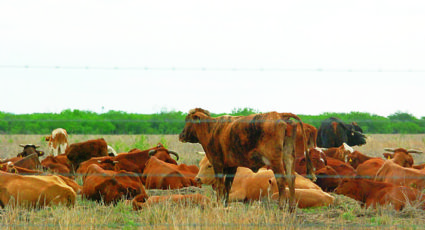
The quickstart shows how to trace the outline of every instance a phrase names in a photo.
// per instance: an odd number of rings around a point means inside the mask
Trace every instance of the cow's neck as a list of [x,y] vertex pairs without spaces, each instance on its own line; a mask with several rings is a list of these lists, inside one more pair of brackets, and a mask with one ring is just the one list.
[[214,127],[217,123],[217,119],[209,117],[200,121],[202,122],[196,126],[196,134],[199,142],[202,146],[205,151],[208,151],[208,145],[210,141],[213,137],[213,129]]

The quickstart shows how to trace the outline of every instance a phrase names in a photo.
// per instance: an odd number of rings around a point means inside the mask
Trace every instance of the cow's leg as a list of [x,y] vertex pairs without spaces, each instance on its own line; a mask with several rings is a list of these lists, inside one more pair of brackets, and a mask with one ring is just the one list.
[[287,182],[284,177],[285,173],[284,174],[285,171],[283,165],[283,163],[281,159],[278,160],[273,162],[272,160],[271,164],[271,168],[274,173],[276,180],[277,185],[279,194],[278,203],[281,210],[283,207],[285,196],[285,187]]
[[223,201],[224,197],[224,175],[223,168],[219,166],[215,165],[213,165],[214,170],[215,174],[215,179],[217,198],[217,202],[220,203]]
[[224,206],[227,207],[229,200],[229,196],[232,184],[237,170],[237,167],[232,167],[228,168],[225,168],[224,171],[225,178],[224,185]]
[[294,155],[292,154],[287,154],[284,159],[285,159],[284,163],[285,167],[286,175],[285,179],[288,186],[289,192],[289,200],[288,198],[289,204],[289,209],[292,213],[294,211],[296,206],[295,197],[295,173],[294,160],[295,162]]

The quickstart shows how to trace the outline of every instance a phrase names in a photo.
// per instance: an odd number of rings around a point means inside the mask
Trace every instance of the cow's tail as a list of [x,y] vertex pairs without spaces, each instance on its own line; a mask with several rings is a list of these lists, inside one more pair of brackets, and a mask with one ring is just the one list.
[[315,171],[311,158],[309,148],[308,150],[307,140],[302,120],[296,115],[291,113],[283,113],[283,116],[289,118],[287,119],[292,118],[298,121],[301,128],[302,136],[303,137],[304,149],[303,149],[306,161],[306,167],[307,175],[312,181],[316,181],[317,179],[314,172]]

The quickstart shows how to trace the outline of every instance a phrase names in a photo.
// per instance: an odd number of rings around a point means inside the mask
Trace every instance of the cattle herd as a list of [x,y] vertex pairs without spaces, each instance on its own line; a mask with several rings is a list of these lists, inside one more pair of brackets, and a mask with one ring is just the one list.
[[[187,204],[196,204],[204,207],[212,203],[206,195],[198,194],[159,196],[148,196],[146,190],[153,189],[180,189],[184,187],[201,187],[210,184],[216,193],[217,204],[227,206],[229,202],[249,202],[261,200],[277,203],[282,209],[286,200],[290,209],[332,205],[335,199],[332,193],[341,194],[359,201],[364,207],[374,207],[390,204],[396,210],[401,210],[409,203],[415,202],[423,204],[422,190],[425,189],[425,165],[414,165],[412,154],[421,154],[419,150],[399,148],[385,149],[384,158],[371,157],[354,150],[351,146],[366,144],[366,137],[360,127],[355,122],[347,124],[336,118],[330,118],[324,121],[318,130],[314,126],[304,123],[296,114],[271,112],[244,116],[230,116],[212,117],[207,110],[197,108],[190,111],[185,120],[185,126],[179,136],[181,142],[199,143],[204,149],[202,160],[196,165],[188,165],[179,162],[179,154],[166,148],[160,143],[148,149],[133,149],[127,152],[117,154],[102,138],[69,144],[67,130],[60,128],[56,129],[45,139],[48,143],[48,153],[38,150],[40,146],[32,144],[20,145],[24,148],[16,157],[0,160],[0,205],[3,209],[7,206],[41,207],[60,204],[72,207],[78,196],[108,205],[123,200],[129,200],[134,210],[139,210],[156,203],[171,202]],[[76,177],[82,177],[82,185],[76,182]]]

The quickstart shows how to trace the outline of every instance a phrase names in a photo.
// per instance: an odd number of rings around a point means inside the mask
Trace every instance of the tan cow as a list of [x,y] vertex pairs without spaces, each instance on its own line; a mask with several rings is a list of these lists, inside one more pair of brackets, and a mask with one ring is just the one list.
[[66,149],[68,145],[68,135],[66,130],[62,128],[58,128],[54,130],[53,130],[51,135],[47,136],[46,136],[45,140],[48,141],[49,154],[55,156],[59,154],[64,154]]
[[200,205],[202,209],[203,208],[208,204],[210,203],[210,199],[207,197],[203,195],[199,194],[194,194],[180,195],[180,194],[161,196],[153,196],[147,197],[146,195],[142,194],[137,196],[132,200],[132,202],[133,210],[137,211],[152,205],[155,204],[161,204],[169,202],[184,205]]
[[[242,201],[246,202],[258,200],[269,197],[273,199],[278,198],[278,189],[275,177],[273,171],[265,168],[262,168],[256,173],[245,167],[238,167],[235,176],[233,184],[230,191],[229,198],[230,201]],[[295,182],[295,199],[299,208],[322,206],[326,206],[332,204],[334,200],[334,198],[320,189],[320,187],[315,184],[310,180],[301,176],[296,173]],[[211,164],[205,156],[200,163],[200,169],[198,174],[195,179],[196,179],[198,183],[207,184],[215,186],[214,170]]]
[[61,178],[53,175],[51,176],[24,176],[0,171],[0,206],[4,207],[8,205],[30,207],[42,207],[52,205],[63,204],[68,206],[72,206],[75,204],[76,194],[73,189],[66,184]]

